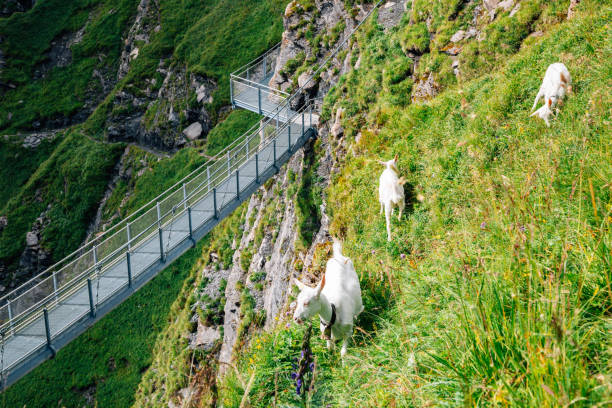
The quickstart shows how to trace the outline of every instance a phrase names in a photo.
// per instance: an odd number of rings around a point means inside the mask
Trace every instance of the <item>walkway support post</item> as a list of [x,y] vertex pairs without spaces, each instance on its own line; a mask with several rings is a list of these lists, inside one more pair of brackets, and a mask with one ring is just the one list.
[[236,196],[237,200],[240,200],[240,192],[239,175],[239,170],[236,170]]
[[161,225],[158,229],[159,235],[160,256],[160,261],[161,263],[165,263],[165,256],[163,246],[163,231],[161,227]]
[[258,87],[258,112],[261,116],[262,113],[261,104],[261,88]]
[[273,142],[273,166],[276,172],[279,170],[277,164],[276,143],[276,139],[274,139]]
[[45,307],[43,310],[44,321],[45,325],[45,330],[47,345],[48,349],[51,351],[53,356],[55,356],[55,351],[51,343],[51,337],[49,319],[48,315],[48,311]]
[[213,188],[213,200],[214,214],[214,218],[216,219],[220,218],[218,216],[217,202],[217,199],[216,188]]
[[207,191],[210,191],[210,167],[209,165],[206,169],[207,173]]
[[57,284],[56,271],[53,271],[52,277],[53,279],[54,293],[54,297],[57,302],[58,297],[57,294]]
[[131,238],[130,223],[128,222],[126,223],[127,237],[127,246],[129,252],[131,249]]
[[189,237],[189,238],[193,243],[195,247],[196,243],[193,237],[192,218],[192,212],[191,207],[188,207],[187,209],[188,217]]
[[259,184],[259,170],[258,157],[258,153],[255,154],[255,158],[256,176],[256,184]]
[[96,314],[93,297],[93,293],[91,279],[88,278],[87,281],[89,299],[90,309],[90,315],[93,319],[96,315]]
[[132,280],[131,261],[131,255],[130,251],[127,251],[126,254],[127,269],[128,279],[128,287],[132,288]]
[[13,320],[11,304],[11,300],[9,299],[7,302],[8,309],[9,325],[11,330],[11,334],[14,335],[14,331]]

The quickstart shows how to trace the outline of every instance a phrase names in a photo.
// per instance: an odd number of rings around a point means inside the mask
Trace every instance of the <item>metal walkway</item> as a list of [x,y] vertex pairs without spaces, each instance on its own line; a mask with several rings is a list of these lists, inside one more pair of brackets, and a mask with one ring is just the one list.
[[267,84],[273,71],[278,50],[277,46],[244,68],[231,75],[232,104],[261,114],[266,117],[216,156],[142,208],[58,263],[4,297],[0,301],[0,334],[4,343],[1,389],[9,386],[80,334],[133,293],[190,248],[277,171],[306,140],[316,135],[317,114],[312,112],[312,104],[303,106],[297,112],[289,107],[288,94],[271,89]]

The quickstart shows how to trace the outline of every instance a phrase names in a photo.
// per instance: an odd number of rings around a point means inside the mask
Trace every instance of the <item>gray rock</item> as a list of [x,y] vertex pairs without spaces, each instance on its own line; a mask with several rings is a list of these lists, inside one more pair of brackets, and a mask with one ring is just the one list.
[[7,226],[8,222],[7,216],[0,216],[0,232]]
[[34,246],[38,245],[39,240],[38,237],[37,233],[31,231],[26,234],[26,245],[31,247]]
[[199,122],[195,122],[193,123],[183,130],[183,134],[190,140],[195,140],[201,136],[202,132],[202,126]]
[[439,85],[434,81],[433,73],[429,73],[428,77],[419,79],[416,83],[413,90],[412,97],[413,102],[416,101],[429,99],[433,97],[438,94],[439,90]]
[[195,348],[199,348],[203,349],[207,351],[211,350],[215,343],[220,337],[220,331],[215,327],[210,327],[204,326],[198,319],[198,326],[196,334],[192,342],[190,343],[190,347]]

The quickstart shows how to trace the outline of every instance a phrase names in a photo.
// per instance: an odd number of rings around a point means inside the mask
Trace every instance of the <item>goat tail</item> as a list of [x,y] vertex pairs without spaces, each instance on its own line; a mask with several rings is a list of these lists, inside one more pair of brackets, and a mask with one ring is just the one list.
[[385,212],[386,226],[388,238],[388,241],[392,241],[391,240],[390,219],[392,207],[392,205],[390,201],[389,201],[385,203]]

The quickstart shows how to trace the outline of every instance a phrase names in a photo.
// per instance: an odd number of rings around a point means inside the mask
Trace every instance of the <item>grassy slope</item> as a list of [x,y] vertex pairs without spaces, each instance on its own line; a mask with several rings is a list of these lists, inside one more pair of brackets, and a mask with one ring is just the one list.
[[[344,124],[348,137],[363,133],[328,192],[333,233],[345,239],[345,253],[352,257],[360,276],[366,309],[345,366],[340,367],[336,354],[327,354],[320,339],[314,341],[318,370],[311,406],[327,403],[339,406],[465,406],[482,405],[547,406],[592,406],[611,402],[609,312],[612,305],[611,198],[610,89],[600,86],[610,81],[610,5],[587,0],[580,5],[583,12],[570,22],[549,24],[544,38],[527,38],[514,57],[490,54],[469,68],[469,81],[436,97],[429,104],[405,106],[390,94],[383,70],[395,57],[401,28],[389,37],[371,24],[359,38],[363,67],[346,77],[327,100],[328,106],[336,102],[349,109]],[[250,396],[251,406],[268,406],[273,403],[308,404],[294,396],[290,364],[299,353],[303,329],[281,328],[256,340],[251,349],[239,356],[238,367],[245,382],[254,375]],[[387,244],[383,217],[378,215],[375,190],[380,169],[374,159],[386,159],[399,152],[401,172],[424,201],[420,203],[409,197],[414,208],[392,227],[394,241]],[[562,60],[574,77],[574,91],[549,127],[527,116],[547,64]],[[490,50],[508,50],[500,44],[516,43],[518,27],[505,14],[500,25],[490,27]],[[220,388],[226,406],[237,406],[244,392],[244,384],[231,374]],[[552,20],[568,4],[561,2],[537,12],[535,21]],[[523,1],[518,20],[528,21],[539,2]]]
[[94,326],[58,352],[55,358],[42,364],[0,396],[0,407],[26,407],[30,408],[58,406],[67,407],[90,406],[84,396],[92,386],[92,395],[95,407],[129,407],[134,401],[134,394],[143,374],[151,363],[152,352],[158,337],[165,327],[173,321],[177,311],[172,305],[190,282],[187,278],[192,275],[192,267],[198,259],[207,242],[206,238],[125,302],[102,319]]
[[[9,224],[0,237],[0,255],[15,260],[23,245],[25,233],[33,221],[48,204],[60,200],[53,206],[51,232],[46,235],[45,245],[65,252],[78,246],[109,178],[110,170],[118,158],[122,145],[107,145],[91,141],[76,131],[59,144],[47,160],[41,159],[42,165],[36,170],[33,162],[28,171],[34,172],[23,189],[11,193],[12,198],[2,214],[9,214]],[[61,352],[55,360],[46,363],[7,391],[9,405],[47,406],[53,400],[55,405],[64,395],[63,404],[67,406],[82,406],[81,392],[94,382],[101,386],[95,397],[101,406],[124,406],[129,405],[146,363],[151,357],[151,340],[159,331],[133,333],[130,326],[108,322],[110,315],[92,329],[93,339],[85,334]],[[254,6],[251,2],[218,2],[214,8],[211,3],[184,5],[168,1],[161,5],[166,20],[163,42],[152,41],[150,53],[141,52],[134,69],[120,86],[147,75],[147,62],[157,67],[158,58],[174,48],[174,41],[183,38],[183,33],[172,30],[185,30],[205,13],[213,13],[214,18],[204,16],[205,23],[222,30],[222,34],[204,30],[216,41],[200,43],[196,41],[182,49],[184,53],[192,46],[204,47],[201,51],[213,59],[210,74],[218,75],[222,85],[227,82],[226,73],[251,59],[280,39],[282,27],[280,16],[284,7],[284,1],[263,1]],[[247,112],[238,111],[232,113],[212,131],[209,137],[210,144],[182,150],[175,156],[158,161],[154,156],[134,147],[131,154],[135,160],[146,159],[152,168],[133,183],[133,193],[122,211],[122,215],[130,213],[187,174],[205,160],[198,153],[214,154],[255,123],[258,117]],[[149,291],[151,284],[142,290],[159,298],[159,306],[150,312],[150,318],[143,315],[142,310],[132,301],[120,306],[113,316],[123,315],[126,320],[145,321],[152,319],[165,319],[166,308],[177,296],[179,286],[158,285]],[[93,371],[89,376],[79,369],[73,374],[69,374],[81,356],[92,353],[101,346],[94,337],[102,333],[113,333],[112,337],[105,338],[108,354],[97,356],[83,368]],[[108,216],[117,210],[127,188],[121,183],[109,200],[105,211]],[[248,22],[232,34],[229,30],[237,25],[236,15],[242,17],[255,6],[258,20]],[[24,199],[28,202],[44,180],[48,184],[43,190],[43,202],[27,206],[16,205]],[[109,355],[117,362],[120,358],[127,358],[129,369],[112,371],[107,368]],[[47,385],[44,389],[55,390],[43,399],[37,400],[34,386],[42,377]],[[224,38],[233,41],[237,51],[221,65],[216,65],[227,52],[222,43]],[[181,264],[183,269],[189,269],[199,257],[195,256]],[[88,133],[94,128],[95,120],[89,120],[82,129]],[[60,184],[66,181],[70,194],[65,198]],[[113,397],[111,384],[124,390]],[[183,272],[175,277],[178,285],[187,276]],[[90,195],[86,185],[95,187],[95,194]],[[228,95],[219,100],[219,105],[227,103]],[[74,191],[80,191],[81,197],[75,202]],[[134,340],[128,346],[124,340],[131,336]],[[121,356],[133,349],[131,358]],[[264,13],[268,16],[267,24],[262,23]],[[71,231],[70,237],[64,236],[62,231]],[[72,375],[73,381],[66,382],[67,375]],[[79,211],[67,212],[66,208],[75,208]],[[26,172],[19,171],[20,176],[27,177]],[[74,226],[69,230],[64,227],[70,224]],[[269,15],[279,16],[273,21]],[[194,51],[191,59],[200,52]],[[12,154],[8,149],[3,155]],[[227,13],[229,6],[233,13]],[[81,175],[75,169],[83,170]]]
[[[29,129],[33,121],[54,118],[64,115],[70,115],[83,106],[87,91],[98,92],[99,80],[92,80],[93,69],[105,67],[115,72],[122,46],[121,36],[138,3],[136,0],[106,1],[79,0],[75,1],[46,0],[38,3],[26,13],[16,13],[8,18],[0,19],[0,30],[3,38],[2,49],[5,53],[7,64],[2,73],[2,81],[18,85],[17,89],[6,91],[3,95],[3,101],[0,105],[0,132],[11,133],[24,128]],[[32,80],[37,65],[47,60],[46,53],[51,47],[51,42],[60,34],[76,32],[87,23],[82,40],[71,47],[73,58],[72,63],[64,68],[53,68],[44,79]],[[8,112],[12,113],[12,120],[8,119]]]
[[7,216],[9,222],[0,235],[0,258],[10,264],[17,261],[25,245],[25,236],[35,219],[48,208],[49,225],[45,228],[42,238],[42,245],[52,250],[54,259],[60,259],[76,248],[85,237],[85,233],[106,187],[109,176],[123,148],[122,144],[105,144],[91,140],[75,131],[65,136],[48,158],[44,160],[27,182],[6,204],[2,210],[2,214]]
[[61,139],[61,136],[50,141],[45,140],[34,150],[23,148],[19,142],[7,141],[0,138],[0,162],[2,165],[0,168],[0,208],[2,208],[25,184],[29,178],[36,170],[41,163],[50,155]]
[[[161,87],[164,78],[156,71],[161,59],[171,58],[170,64],[185,65],[190,72],[203,74],[217,81],[218,88],[213,94],[213,101],[207,108],[214,122],[217,123],[220,108],[229,104],[229,73],[252,60],[280,40],[282,29],[282,13],[286,4],[286,0],[259,0],[255,2],[244,0],[216,0],[203,2],[196,0],[163,0],[160,5],[160,31],[151,33],[150,43],[140,46],[138,58],[133,61],[129,72],[116,88],[97,109],[86,124],[87,131],[94,135],[102,136],[104,122],[113,109],[114,94],[123,88],[137,95],[148,85],[143,81],[148,78],[157,78],[156,88]],[[188,101],[175,101],[183,106],[175,106],[175,111],[180,112],[185,108],[185,104],[195,104],[195,95],[190,95]],[[154,117],[158,105],[150,106],[145,117]]]

